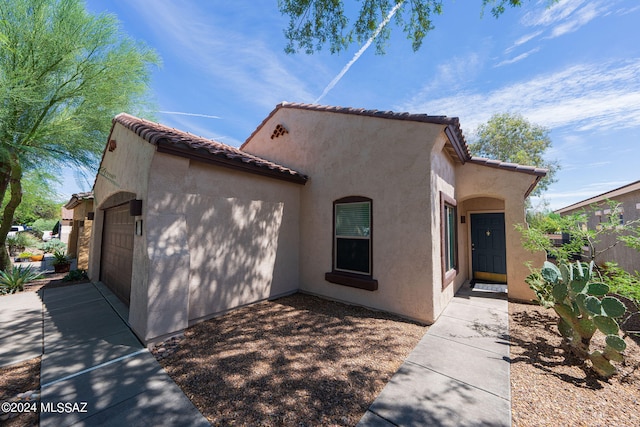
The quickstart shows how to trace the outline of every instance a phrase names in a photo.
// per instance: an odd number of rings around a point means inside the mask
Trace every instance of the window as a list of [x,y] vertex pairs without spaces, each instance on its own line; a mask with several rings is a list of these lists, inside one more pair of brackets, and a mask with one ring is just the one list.
[[353,196],[334,201],[333,207],[333,264],[331,273],[326,273],[325,277],[329,282],[371,290],[377,290],[377,281],[372,279],[372,199],[357,196]]
[[457,216],[456,201],[443,193],[440,193],[441,199],[441,238],[442,272],[442,287],[444,288],[450,284],[456,276],[458,267],[457,246]]
[[445,272],[456,268],[456,234],[455,230],[456,224],[456,220],[455,207],[445,203],[445,235]]
[[334,207],[335,211],[335,232],[334,236],[335,254],[335,261],[334,259],[335,270],[344,271],[362,274],[371,274],[371,261],[370,257],[371,247],[370,235],[371,227],[371,202],[356,202],[354,203],[336,203]]

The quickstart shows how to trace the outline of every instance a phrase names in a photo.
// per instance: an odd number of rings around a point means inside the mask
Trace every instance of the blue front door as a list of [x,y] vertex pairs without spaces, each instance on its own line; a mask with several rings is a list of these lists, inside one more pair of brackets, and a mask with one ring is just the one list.
[[506,253],[505,222],[503,213],[489,213],[485,214],[471,214],[472,256],[472,263],[473,279],[493,282],[506,283]]

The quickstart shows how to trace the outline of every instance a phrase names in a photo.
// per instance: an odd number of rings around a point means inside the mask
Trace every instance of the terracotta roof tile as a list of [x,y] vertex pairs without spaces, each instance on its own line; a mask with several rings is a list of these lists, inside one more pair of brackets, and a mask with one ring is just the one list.
[[88,200],[93,200],[94,196],[93,192],[83,192],[79,193],[73,193],[70,199],[64,206],[64,208],[69,210],[74,208],[79,205],[81,201]]
[[248,171],[301,183],[307,182],[308,177],[300,172],[250,154],[228,145],[201,137],[157,123],[135,117],[122,112],[113,119],[114,123],[118,123],[135,133],[150,143],[159,146],[158,150],[178,155],[182,154],[230,167],[238,167]]
[[241,147],[241,150],[253,137],[269,120],[277,111],[284,108],[347,114],[395,120],[403,120],[420,122],[438,124],[447,126],[452,132],[447,134],[450,138],[452,145],[456,145],[454,148],[455,152],[463,163],[471,159],[471,155],[465,140],[457,117],[435,116],[424,114],[418,114],[403,112],[372,110],[357,108],[311,104],[282,102],[278,104],[249,137]]
[[513,163],[504,162],[497,160],[490,159],[478,157],[472,157],[469,161],[476,164],[497,168],[514,171],[530,174],[543,177],[547,174],[548,170],[531,166],[526,166]]

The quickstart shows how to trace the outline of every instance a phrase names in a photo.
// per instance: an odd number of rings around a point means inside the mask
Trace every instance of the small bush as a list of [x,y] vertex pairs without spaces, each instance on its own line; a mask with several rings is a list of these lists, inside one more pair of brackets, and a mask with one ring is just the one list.
[[54,253],[58,251],[64,251],[66,247],[65,243],[57,239],[54,239],[49,241],[41,243],[38,247],[41,250],[46,253]]
[[66,282],[71,281],[88,280],[88,276],[86,270],[78,269],[69,272],[62,280]]
[[637,272],[633,275],[620,268],[616,262],[606,262],[603,269],[604,273],[602,277],[603,281],[610,287],[612,293],[616,293],[630,299],[634,300],[636,304],[640,304],[640,274]]
[[37,244],[37,240],[33,236],[26,232],[20,232],[12,236],[8,236],[6,240],[6,244],[11,248],[18,248],[35,247]]
[[30,282],[41,278],[43,276],[38,272],[34,271],[31,266],[22,267],[22,265],[14,268],[10,271],[0,271],[0,294],[12,294],[24,290],[24,285]]

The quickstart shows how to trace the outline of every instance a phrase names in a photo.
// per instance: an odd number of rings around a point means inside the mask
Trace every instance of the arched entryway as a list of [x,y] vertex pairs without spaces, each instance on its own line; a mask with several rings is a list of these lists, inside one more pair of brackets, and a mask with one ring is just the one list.
[[463,235],[463,245],[466,249],[466,258],[467,276],[470,281],[475,281],[495,283],[507,283],[507,248],[506,235],[505,204],[504,200],[492,197],[474,197],[459,202],[459,211],[466,230]]

